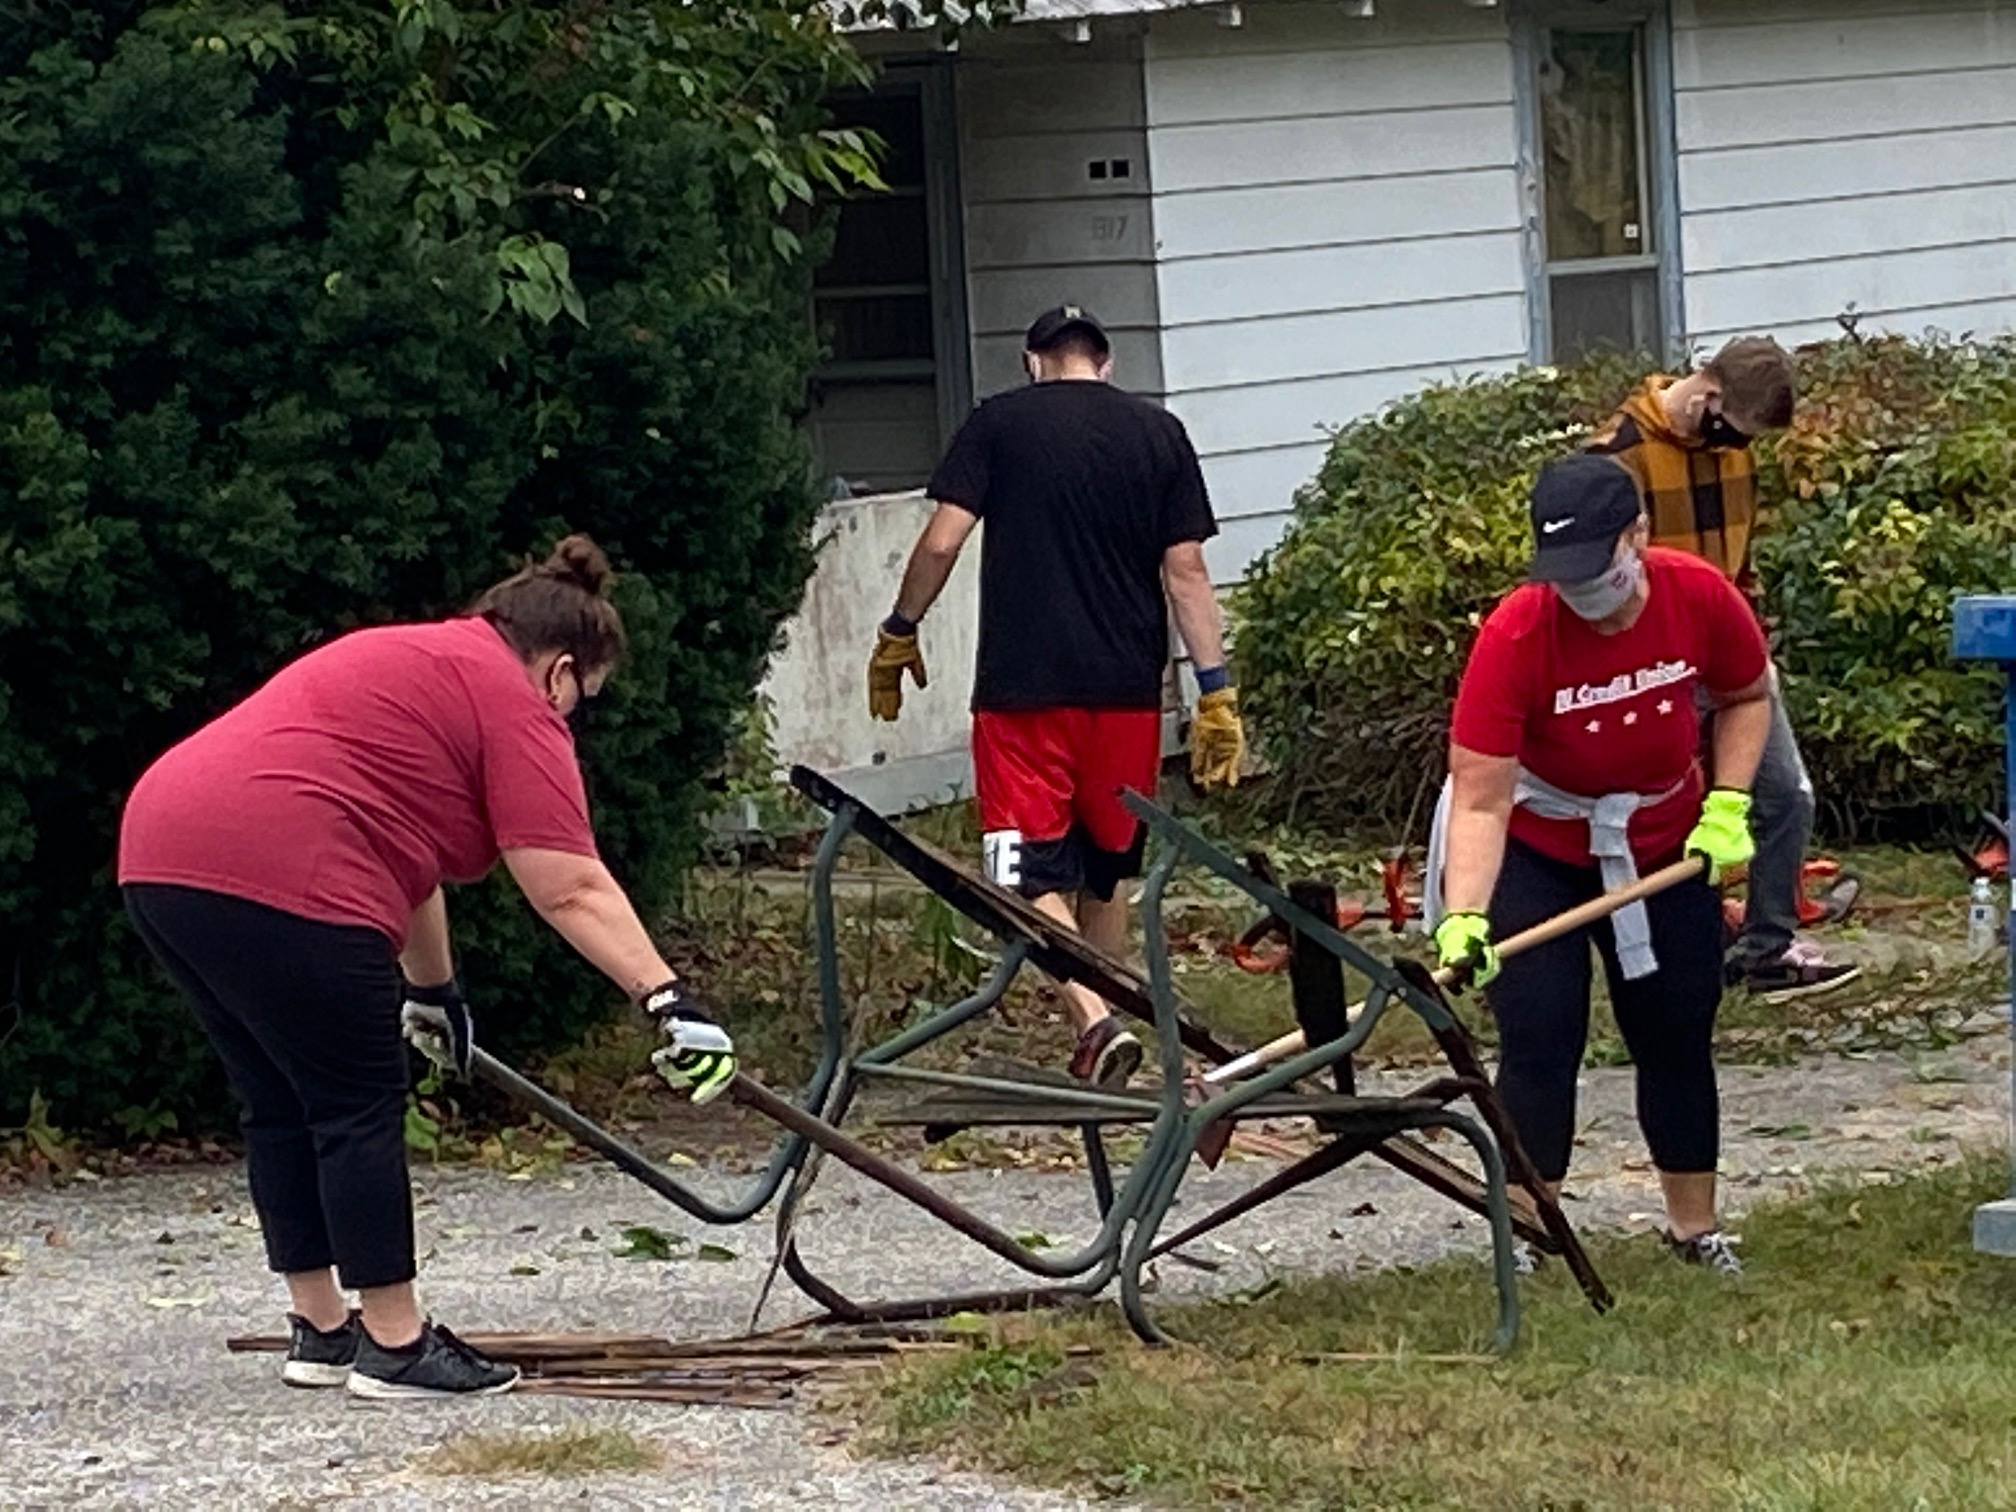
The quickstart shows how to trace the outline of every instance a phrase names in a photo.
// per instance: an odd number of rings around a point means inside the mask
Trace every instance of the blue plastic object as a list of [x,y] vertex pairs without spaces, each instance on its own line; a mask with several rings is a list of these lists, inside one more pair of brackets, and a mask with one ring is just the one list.
[[[2016,684],[2016,595],[1971,595],[1958,598],[1954,605],[1953,654],[1960,661],[1993,662],[2002,668],[2007,683]],[[2012,1124],[2009,1144],[2011,1164],[2009,1195],[2002,1200],[1981,1205],[1974,1213],[1973,1234],[1976,1251],[2016,1258],[2016,1057],[2012,1057]],[[2016,685],[2005,689],[2005,816],[2016,816]],[[2009,972],[2012,1004],[2016,1004],[2016,918],[2011,918]],[[2016,1042],[2016,1012],[2012,1012],[2012,1042]]]

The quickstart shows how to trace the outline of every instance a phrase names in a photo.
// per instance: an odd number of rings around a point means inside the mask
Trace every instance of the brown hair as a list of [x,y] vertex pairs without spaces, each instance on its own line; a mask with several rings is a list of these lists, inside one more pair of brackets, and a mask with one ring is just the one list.
[[612,668],[623,656],[627,641],[619,612],[606,596],[614,577],[606,553],[587,535],[577,534],[560,539],[544,562],[527,564],[520,572],[483,592],[467,613],[491,622],[527,663],[546,652],[570,653],[584,673]]
[[1774,430],[1788,425],[1793,417],[1795,398],[1794,368],[1791,358],[1775,340],[1767,337],[1742,337],[1728,342],[1705,366],[1721,389],[1725,412]]

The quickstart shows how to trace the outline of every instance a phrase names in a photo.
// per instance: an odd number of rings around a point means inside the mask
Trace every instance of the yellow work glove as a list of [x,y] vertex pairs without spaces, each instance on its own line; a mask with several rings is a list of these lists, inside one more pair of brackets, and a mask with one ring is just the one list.
[[895,634],[885,625],[878,630],[877,643],[867,668],[868,707],[874,719],[894,722],[899,717],[902,702],[902,676],[907,669],[919,690],[928,686],[928,677],[915,629],[906,635]]
[[1481,988],[1499,974],[1501,964],[1496,948],[1491,940],[1488,919],[1480,912],[1467,911],[1448,914],[1435,927],[1432,938],[1436,948],[1440,968],[1460,974],[1458,984]]
[[1709,862],[1711,883],[1719,884],[1752,859],[1756,848],[1750,827],[1751,797],[1749,793],[1730,788],[1714,788],[1706,795],[1698,822],[1686,839],[1684,849],[1687,854],[1704,856]]
[[1236,786],[1245,750],[1245,734],[1238,714],[1236,690],[1229,686],[1200,695],[1189,736],[1192,780],[1201,787]]

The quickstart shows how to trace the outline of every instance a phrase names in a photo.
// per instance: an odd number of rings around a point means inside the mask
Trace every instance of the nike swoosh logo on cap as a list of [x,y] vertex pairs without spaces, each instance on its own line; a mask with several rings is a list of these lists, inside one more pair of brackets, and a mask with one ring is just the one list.
[[1562,529],[1566,528],[1574,523],[1574,517],[1567,517],[1559,520],[1543,522],[1540,528],[1544,534],[1553,534]]

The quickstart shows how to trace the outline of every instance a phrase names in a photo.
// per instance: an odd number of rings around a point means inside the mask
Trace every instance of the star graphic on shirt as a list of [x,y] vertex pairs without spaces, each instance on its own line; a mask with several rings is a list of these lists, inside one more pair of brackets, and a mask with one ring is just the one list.
[[1625,712],[1622,718],[1622,723],[1627,726],[1634,725],[1638,720],[1639,716],[1636,711]]
[[1674,706],[1673,702],[1669,699],[1662,699],[1657,706],[1659,714],[1663,716],[1670,715],[1673,710]]
[[1599,732],[1601,728],[1601,721],[1593,718],[1584,726],[1588,733],[1595,734]]

